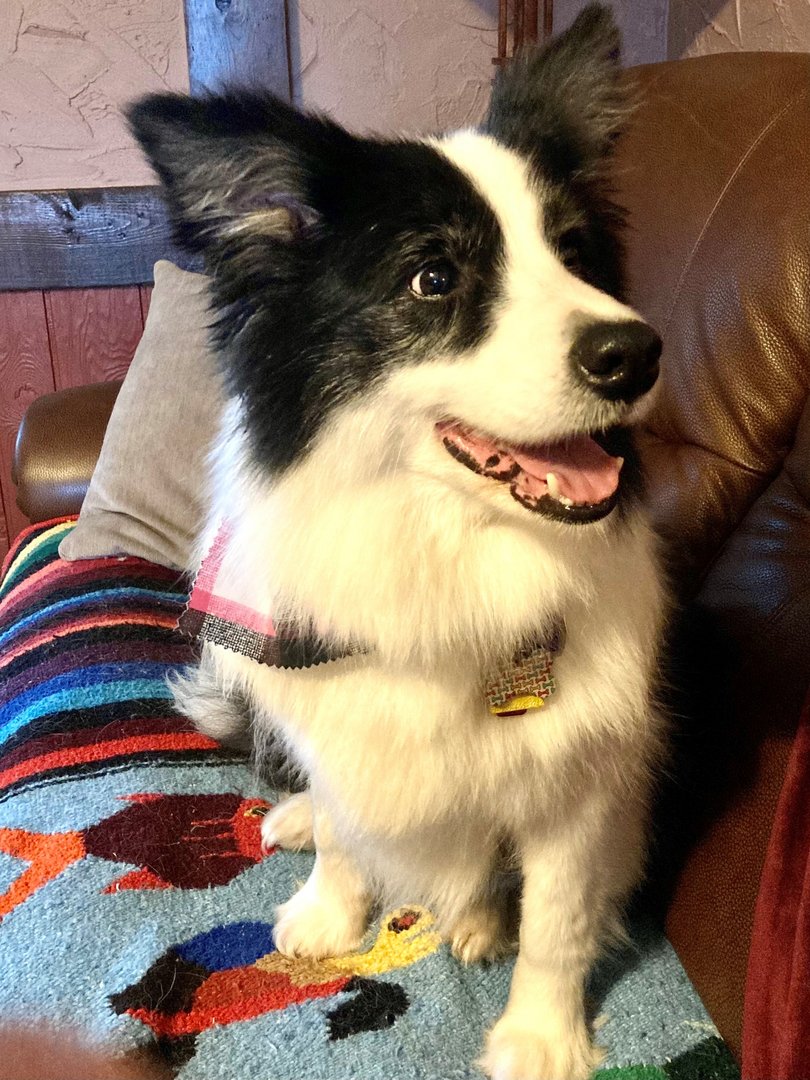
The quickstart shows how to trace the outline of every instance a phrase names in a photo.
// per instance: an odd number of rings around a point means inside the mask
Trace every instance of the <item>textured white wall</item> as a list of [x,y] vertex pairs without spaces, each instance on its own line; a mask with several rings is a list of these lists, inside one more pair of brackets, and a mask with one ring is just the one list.
[[0,189],[14,190],[88,186],[144,184],[154,182],[149,170],[126,131],[118,107],[139,94],[152,90],[189,88],[182,0],[0,0]]
[[[322,108],[348,126],[358,131],[407,132],[443,129],[477,122],[485,111],[493,75],[491,60],[496,51],[498,0],[295,0],[291,3],[293,76],[297,99],[308,106]],[[613,5],[625,37],[625,62],[630,65],[666,59],[667,0],[615,0]],[[554,0],[554,31],[567,27],[587,0]]]
[[[182,0],[0,0],[0,189],[18,190],[55,187],[145,184],[153,179],[127,134],[118,111],[122,103],[148,90],[188,88]],[[494,69],[491,60],[496,50],[497,0],[290,0],[293,67],[298,98],[308,105],[324,108],[352,128],[385,132],[439,130],[477,122],[485,110]],[[666,56],[666,0],[615,0],[614,6],[625,34],[625,59],[628,64],[656,60]],[[565,28],[586,0],[555,0],[555,29]],[[781,4],[808,4],[810,0],[781,0]],[[699,0],[671,0],[697,5]]]
[[[667,36],[668,10],[671,0],[613,0],[612,6],[623,35],[623,63],[628,66],[658,62],[667,59]],[[554,0],[554,27],[555,33],[571,24],[576,15],[585,5],[588,0]]]
[[669,54],[672,59],[732,51],[810,51],[810,0],[670,0],[669,39]]
[[293,77],[296,98],[307,106],[321,108],[354,130],[386,133],[435,130],[477,122],[485,110],[494,69],[490,59],[496,54],[497,0],[351,0],[295,0],[290,4]]

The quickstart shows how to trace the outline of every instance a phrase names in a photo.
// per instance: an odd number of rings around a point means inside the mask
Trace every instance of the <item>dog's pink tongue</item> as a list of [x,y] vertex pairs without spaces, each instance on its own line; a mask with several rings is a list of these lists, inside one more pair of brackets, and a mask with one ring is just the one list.
[[531,491],[539,481],[545,486],[547,475],[552,472],[557,479],[560,494],[578,504],[595,504],[603,501],[613,495],[618,485],[622,459],[613,458],[589,436],[580,436],[558,444],[549,444],[539,447],[510,449],[510,454],[533,483],[528,485]]
[[[473,433],[456,423],[442,422],[436,426],[440,437],[454,447],[459,456],[478,471],[495,479],[508,479],[516,483],[523,492],[536,498],[549,493],[547,478],[550,473],[556,477],[557,494],[577,504],[596,504],[610,497],[617,490],[622,460],[611,456],[588,435],[569,438],[560,442],[534,446],[512,447]],[[515,464],[521,472],[515,477]]]

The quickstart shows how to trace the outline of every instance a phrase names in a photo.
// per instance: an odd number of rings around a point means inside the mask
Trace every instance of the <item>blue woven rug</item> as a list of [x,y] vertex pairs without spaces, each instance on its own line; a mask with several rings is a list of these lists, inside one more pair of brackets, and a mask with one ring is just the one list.
[[[276,852],[261,858],[259,827],[275,797],[239,759],[220,750],[173,712],[164,679],[170,668],[189,662],[188,648],[171,629],[185,599],[184,584],[167,570],[132,558],[62,564],[55,549],[72,522],[62,521],[28,530],[10,553],[0,591],[0,1015],[34,1025],[42,1018],[88,1029],[122,1049],[149,1046],[172,1065],[180,1080],[372,1080],[481,1080],[474,1064],[486,1029],[504,1008],[512,961],[463,969],[440,942],[428,910],[407,906],[381,914],[359,954],[317,963],[287,960],[273,949],[272,912],[309,873],[311,855]],[[651,922],[634,925],[632,945],[605,960],[590,985],[593,1013],[604,1018],[597,1036],[608,1052],[598,1080],[738,1080],[738,1071],[665,938]]]

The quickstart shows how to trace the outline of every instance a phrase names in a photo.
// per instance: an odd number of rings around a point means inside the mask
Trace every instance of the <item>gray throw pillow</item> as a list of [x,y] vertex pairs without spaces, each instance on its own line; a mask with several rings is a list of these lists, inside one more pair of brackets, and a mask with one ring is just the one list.
[[60,545],[60,554],[67,561],[113,555],[135,555],[170,567],[187,568],[191,547],[202,520],[206,485],[206,456],[218,427],[223,401],[222,388],[208,340],[208,281],[203,275],[182,271],[166,260],[155,264],[155,285],[144,333],[120,392],[106,432],[100,456],[76,526]]

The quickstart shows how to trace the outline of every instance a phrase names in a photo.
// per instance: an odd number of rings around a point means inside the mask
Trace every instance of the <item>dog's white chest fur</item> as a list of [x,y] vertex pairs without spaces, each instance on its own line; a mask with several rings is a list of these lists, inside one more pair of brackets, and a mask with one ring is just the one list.
[[[265,667],[221,648],[208,647],[224,686],[238,682],[283,735],[309,777],[330,801],[341,827],[389,839],[443,824],[451,830],[472,817],[483,832],[511,832],[576,796],[591,769],[605,769],[607,757],[620,751],[626,758],[616,785],[632,784],[659,738],[649,700],[663,602],[650,534],[641,516],[577,530],[471,509],[464,492],[439,490],[430,478],[379,479],[344,491],[317,452],[285,482],[271,490],[233,483],[240,458],[230,437],[224,459],[230,478],[220,509],[230,504],[237,528],[233,544],[252,595],[271,612],[284,604],[314,614],[331,639],[368,642],[371,652],[294,672]],[[486,707],[483,688],[488,674],[511,655],[521,638],[561,617],[566,621],[566,645],[553,666],[559,688],[543,708],[517,717],[493,717]]]

